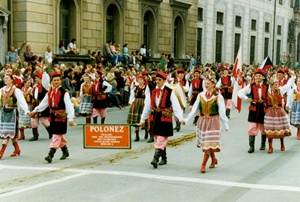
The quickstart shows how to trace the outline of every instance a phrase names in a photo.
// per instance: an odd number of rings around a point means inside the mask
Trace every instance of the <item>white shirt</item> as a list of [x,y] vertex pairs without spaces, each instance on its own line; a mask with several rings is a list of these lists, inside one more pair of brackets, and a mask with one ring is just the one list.
[[[64,97],[64,101],[66,109],[67,117],[69,121],[73,121],[74,115],[74,106],[70,99],[70,96],[68,92],[65,92]],[[41,112],[45,110],[48,106],[48,95],[46,95],[41,102],[33,111],[34,112]]]
[[[217,102],[218,106],[218,111],[220,120],[227,131],[229,129],[228,120],[228,119],[225,112],[225,104],[223,96],[220,94],[216,95],[218,96]],[[200,96],[204,98],[205,101],[208,101],[216,97],[214,94],[210,99],[207,99],[205,95],[206,91],[204,92],[199,93],[195,102],[190,113],[188,114],[187,118],[184,119],[185,122],[188,123],[200,112],[198,107],[199,105],[200,100]]]
[[[23,95],[23,92],[19,89],[14,86],[11,87],[15,89],[14,92],[14,96],[16,97],[17,101],[18,108],[19,107],[23,108],[22,109],[25,113],[26,115],[29,112],[28,107],[28,106],[25,99]],[[7,88],[5,85],[4,87],[0,89],[0,97],[2,97],[2,92],[3,88],[4,90]]]
[[[181,121],[183,120],[183,111],[180,106],[179,102],[176,96],[172,90],[172,92],[170,98],[170,99],[172,106],[173,111],[176,117]],[[151,104],[151,96],[146,96],[145,101],[145,103],[142,115],[141,116],[141,122],[145,122],[145,121],[149,116],[151,112],[152,107]],[[158,105],[162,96],[163,93],[162,92],[159,98],[155,98],[156,105]],[[165,88],[165,84],[160,88],[163,89]]]

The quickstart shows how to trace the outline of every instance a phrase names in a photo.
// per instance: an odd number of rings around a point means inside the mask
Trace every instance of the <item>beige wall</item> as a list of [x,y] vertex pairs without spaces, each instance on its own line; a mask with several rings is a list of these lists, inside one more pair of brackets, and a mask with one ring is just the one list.
[[[14,44],[20,44],[24,40],[28,41],[26,45],[32,45],[32,51],[42,57],[48,45],[53,46],[53,32],[54,34],[53,25],[54,22],[53,17],[52,6],[51,1],[43,0],[33,0],[29,2],[27,1],[14,1],[12,6],[13,14],[13,21],[12,28],[13,32],[12,37]],[[22,51],[24,53],[26,46]]]
[[[32,45],[32,51],[41,56],[43,55],[48,45],[50,45],[54,53],[58,51],[59,33],[58,6],[60,1],[48,0],[40,0],[22,1],[14,0],[12,6],[13,18],[12,29],[12,43],[16,46],[20,44],[23,40],[27,40],[27,44]],[[96,50],[102,50],[106,42],[105,35],[105,8],[102,0],[74,0],[76,8],[76,31],[77,45],[84,55],[89,49]],[[114,0],[109,0],[105,2],[115,2],[113,3],[123,2],[124,4],[120,11],[121,13],[121,21],[125,25],[121,25],[121,29],[123,33],[118,33],[122,36],[118,38],[121,40],[115,43],[121,44],[128,43],[131,50],[139,49],[142,43],[142,29],[143,29],[141,17],[141,1],[137,0],[118,1]],[[157,45],[156,50],[158,56],[161,52],[172,53],[172,28],[173,18],[172,8],[168,0],[163,1],[165,2],[158,3],[154,1],[149,2],[158,6],[157,27]],[[185,24],[186,28],[185,45],[185,53],[194,53],[196,49],[197,13],[198,0],[188,0],[192,5],[188,10]],[[4,0],[0,0],[0,2],[7,2]]]

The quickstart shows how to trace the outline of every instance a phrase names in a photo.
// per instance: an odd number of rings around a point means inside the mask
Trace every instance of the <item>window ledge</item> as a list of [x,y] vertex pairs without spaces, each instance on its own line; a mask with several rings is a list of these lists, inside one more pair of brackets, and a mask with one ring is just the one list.
[[193,4],[184,1],[174,0],[170,0],[170,5],[173,6],[177,6],[182,8],[189,9],[192,5]]

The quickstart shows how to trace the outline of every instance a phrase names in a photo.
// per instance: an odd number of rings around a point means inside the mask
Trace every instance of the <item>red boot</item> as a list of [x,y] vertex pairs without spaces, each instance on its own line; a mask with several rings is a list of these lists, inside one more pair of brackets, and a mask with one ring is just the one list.
[[201,173],[205,173],[206,171],[206,164],[209,158],[209,154],[207,154],[205,153],[204,155],[202,164],[200,170]]
[[214,168],[215,166],[218,162],[217,157],[216,159],[215,155],[213,151],[211,151],[211,155],[212,161],[210,166],[208,167],[210,168]]
[[26,129],[23,128],[18,129],[20,130],[20,137],[17,138],[17,140],[24,140],[25,138],[24,130]]
[[18,142],[13,142],[13,144],[15,149],[14,152],[9,156],[13,157],[17,155],[20,155],[21,152],[19,147]]
[[0,159],[1,159],[6,149],[7,145],[3,144],[2,143],[2,147],[0,151]]
[[270,153],[268,154],[273,153],[272,140],[272,138],[270,138],[268,139],[269,145],[268,153]]

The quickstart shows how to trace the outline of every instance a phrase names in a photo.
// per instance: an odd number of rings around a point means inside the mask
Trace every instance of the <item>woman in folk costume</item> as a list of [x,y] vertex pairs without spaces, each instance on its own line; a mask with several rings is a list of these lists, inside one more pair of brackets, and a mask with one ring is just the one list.
[[293,88],[291,93],[288,93],[287,100],[287,105],[286,107],[288,111],[291,109],[290,120],[290,124],[296,127],[297,129],[297,139],[300,140],[300,78],[299,76],[296,80],[296,84]]
[[223,74],[221,78],[219,80],[216,85],[216,88],[220,89],[222,96],[223,96],[226,108],[226,115],[229,119],[230,117],[230,112],[232,108],[232,95],[235,78],[231,76],[228,73],[228,68],[224,68],[223,70]]
[[[138,124],[140,121],[141,115],[143,111],[145,98],[150,94],[149,88],[147,87],[146,82],[145,76],[142,75],[137,78],[138,86],[136,86],[132,85],[129,103],[131,106],[128,114],[127,121],[128,124]],[[136,136],[134,141],[136,142],[140,140],[139,133],[139,126],[135,127],[135,132]],[[145,139],[148,139],[148,129],[146,126],[145,131]]]
[[196,129],[197,147],[202,147],[202,150],[204,153],[203,161],[200,170],[201,174],[206,172],[206,164],[210,155],[212,159],[211,165],[208,168],[214,168],[218,161],[215,156],[215,152],[220,152],[221,148],[221,144],[220,140],[221,136],[220,129],[220,121],[224,124],[225,130],[229,130],[228,119],[225,113],[225,106],[223,96],[217,92],[215,87],[217,80],[213,77],[205,79],[205,85],[206,91],[202,92],[198,95],[196,100],[193,106],[192,110],[184,121],[185,122],[189,122],[200,112],[200,117],[197,124]]
[[[186,94],[189,90],[189,84],[186,78],[185,77],[185,70],[181,68],[180,68],[175,72],[172,75],[173,79],[174,77],[173,89],[180,103],[182,109],[184,112],[186,105]],[[179,119],[175,116],[176,126],[173,130],[175,130],[178,132],[179,132],[181,128]],[[176,73],[177,72],[177,75]]]
[[[199,69],[195,69],[193,73],[193,79],[191,80],[191,84],[189,89],[188,96],[190,103],[190,108],[189,106],[190,112],[197,98],[198,94],[204,91],[205,91],[205,87],[204,83],[205,77],[201,76],[201,72]],[[199,114],[197,114],[194,119],[193,123],[195,126],[197,122],[199,117]]]
[[8,143],[10,139],[12,140],[15,150],[10,156],[12,157],[20,154],[21,152],[17,141],[18,135],[18,112],[17,110],[18,106],[21,107],[25,114],[29,113],[27,104],[25,99],[21,90],[17,88],[13,85],[13,78],[12,71],[6,71],[6,76],[5,74],[4,80],[5,86],[0,89],[0,107],[1,105],[0,114],[0,137],[3,141],[2,143],[2,147],[0,151],[0,160],[4,153]]
[[[18,140],[24,140],[25,138],[24,130],[27,128],[31,128],[31,117],[28,116],[22,109],[23,108],[19,108],[19,124],[20,138],[19,136]],[[32,99],[31,90],[32,92],[31,82],[29,79],[25,79],[23,83],[23,87],[21,89],[22,92],[27,104],[29,112],[30,111],[32,110]]]
[[[273,152],[273,146],[272,148],[273,139],[280,139],[281,145],[281,151],[285,151],[284,141],[284,137],[286,136],[290,136],[291,132],[289,128],[289,124],[287,115],[283,108],[284,103],[283,102],[283,96],[291,87],[295,80],[295,76],[291,77],[286,85],[280,87],[278,86],[278,82],[271,79],[269,81],[270,88],[269,89],[267,97],[267,106],[265,114],[264,125],[265,130],[267,138],[268,138],[269,146],[268,152],[269,154]],[[293,71],[290,71],[290,75],[294,75]]]
[[80,110],[79,108],[80,113],[85,115],[86,117],[86,124],[91,123],[91,116],[93,108],[93,103],[92,99],[93,91],[93,83],[91,78],[89,75],[85,74],[84,80],[86,80],[81,84],[80,91],[81,102],[80,105]]
[[52,85],[48,93],[41,102],[30,114],[31,115],[35,113],[43,110],[48,107],[50,108],[50,123],[51,131],[53,132],[53,136],[51,140],[50,146],[50,150],[48,154],[44,159],[49,163],[51,163],[55,153],[58,148],[62,148],[61,149],[63,153],[60,160],[65,160],[69,156],[69,152],[67,146],[67,140],[64,135],[67,131],[67,118],[69,121],[69,126],[73,126],[77,125],[73,122],[74,112],[74,108],[72,103],[71,103],[69,94],[66,90],[61,87],[61,83],[62,81],[60,72],[52,72],[50,76],[51,76]]
[[93,97],[93,113],[92,115],[94,124],[97,124],[97,117],[100,116],[101,118],[101,124],[104,124],[107,113],[106,97],[106,93],[110,92],[112,90],[112,86],[106,81],[102,78],[103,74],[103,73],[99,68],[96,73],[95,71],[95,79],[93,87],[94,96]]

